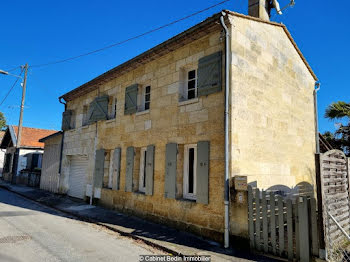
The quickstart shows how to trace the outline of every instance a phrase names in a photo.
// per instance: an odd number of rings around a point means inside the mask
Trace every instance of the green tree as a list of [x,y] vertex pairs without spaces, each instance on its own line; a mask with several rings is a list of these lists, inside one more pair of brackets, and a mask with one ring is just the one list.
[[0,114],[0,130],[4,130],[6,127],[6,119],[3,113],[1,111]]
[[332,120],[344,120],[345,124],[341,123],[338,124],[338,128],[333,135],[331,132],[325,132],[324,136],[330,144],[336,148],[341,149],[349,156],[350,154],[350,104],[342,101],[338,101],[333,103],[326,108],[325,117]]

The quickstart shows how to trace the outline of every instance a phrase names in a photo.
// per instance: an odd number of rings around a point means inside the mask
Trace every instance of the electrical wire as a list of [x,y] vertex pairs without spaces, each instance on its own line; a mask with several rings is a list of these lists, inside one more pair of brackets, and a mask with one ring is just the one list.
[[[16,80],[7,93],[3,99],[0,104],[1,107],[2,105],[9,95],[17,83],[20,78],[17,78]],[[23,72],[24,68],[23,67],[19,76],[21,76]]]
[[164,28],[180,22],[197,15],[215,7],[223,4],[232,0],[225,0],[218,3],[201,10],[174,21],[145,32],[143,33],[119,42],[117,42],[101,48],[85,53],[75,56],[51,62],[40,64],[30,66],[30,67],[35,68],[47,66],[62,63],[93,54],[114,47],[139,38],[148,34],[155,32]]

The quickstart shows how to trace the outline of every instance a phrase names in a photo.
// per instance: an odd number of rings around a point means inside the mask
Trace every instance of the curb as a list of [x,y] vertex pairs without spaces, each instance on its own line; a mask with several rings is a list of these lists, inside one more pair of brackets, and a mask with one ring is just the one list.
[[130,238],[134,240],[140,241],[146,245],[150,246],[154,248],[170,254],[171,255],[183,257],[185,255],[176,251],[155,243],[126,232],[119,230],[90,218],[75,214],[71,212],[64,210],[58,208],[52,205],[35,200],[37,199],[31,198],[22,193],[18,192],[15,191],[4,185],[0,185],[0,188],[4,189],[8,191],[16,194],[24,198],[40,204],[44,206],[49,207],[55,210],[63,213],[77,218],[82,221],[100,226],[106,228],[119,234],[122,236]]

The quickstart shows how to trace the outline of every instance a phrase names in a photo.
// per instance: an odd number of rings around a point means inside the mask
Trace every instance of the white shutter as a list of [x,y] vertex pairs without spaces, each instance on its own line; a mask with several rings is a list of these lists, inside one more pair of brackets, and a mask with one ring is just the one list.
[[69,179],[69,186],[68,195],[74,197],[82,199],[84,198],[85,189],[86,185],[86,176],[88,163],[88,159],[84,157],[78,156],[73,156],[71,160],[70,166]]

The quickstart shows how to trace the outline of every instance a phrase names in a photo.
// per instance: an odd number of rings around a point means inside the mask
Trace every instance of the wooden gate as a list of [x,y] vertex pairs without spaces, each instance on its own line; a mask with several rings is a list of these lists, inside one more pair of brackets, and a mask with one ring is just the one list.
[[349,181],[349,161],[343,152],[339,150],[331,150],[320,155],[320,176],[321,182],[322,204],[323,214],[324,236],[327,258],[328,261],[344,261],[341,259],[350,259],[350,249],[346,246],[349,241],[350,223]]
[[273,255],[286,258],[290,261],[296,260],[299,261],[310,261],[311,256],[318,256],[318,252],[319,248],[316,206],[316,202],[315,198],[304,196],[285,197],[273,192],[260,191],[259,189],[253,189],[249,185],[248,191],[249,236],[251,248],[260,252],[273,254]]

